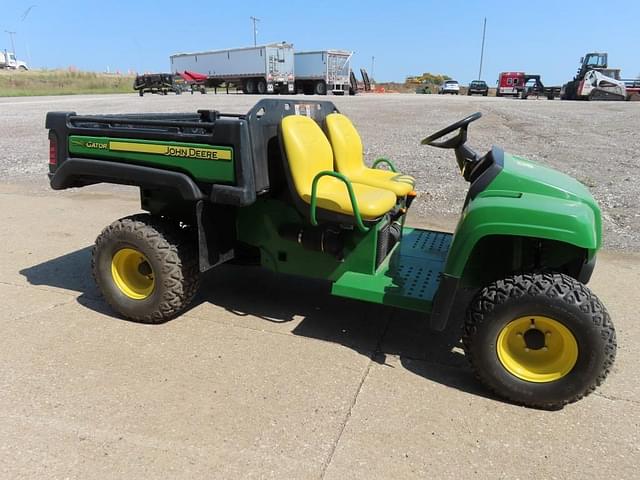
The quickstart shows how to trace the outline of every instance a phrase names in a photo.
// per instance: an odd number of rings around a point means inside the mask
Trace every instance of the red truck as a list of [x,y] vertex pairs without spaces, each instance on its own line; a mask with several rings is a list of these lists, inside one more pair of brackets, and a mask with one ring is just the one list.
[[525,72],[502,72],[499,74],[498,85],[496,92],[496,96],[500,97],[509,95],[514,96],[518,96],[523,88],[524,84]]
[[534,74],[528,74],[524,72],[502,72],[499,74],[498,85],[495,95],[499,97],[508,95],[525,99],[530,95],[541,96],[545,96],[551,100],[560,95],[561,88],[557,86],[547,87],[543,85],[540,75]]

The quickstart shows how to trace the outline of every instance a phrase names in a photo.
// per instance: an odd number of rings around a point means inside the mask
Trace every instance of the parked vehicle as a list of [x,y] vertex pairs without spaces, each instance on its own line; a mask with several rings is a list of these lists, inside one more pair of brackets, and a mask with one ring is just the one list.
[[193,72],[207,76],[206,86],[216,88],[225,83],[240,86],[245,93],[252,94],[281,93],[294,93],[294,56],[293,45],[284,42],[259,46],[192,53],[183,53],[172,55],[170,59],[172,73],[178,73],[186,71]]
[[501,72],[499,76],[496,94],[497,97],[508,96],[519,96],[525,82],[524,78],[526,74],[523,72]]
[[158,73],[156,74],[147,74],[137,75],[134,81],[133,88],[142,96],[147,93],[167,95],[167,93],[172,92],[180,95],[184,89],[184,82],[177,82],[173,74],[167,73]]
[[10,52],[5,49],[4,51],[0,51],[0,69],[9,69],[25,71],[29,70],[26,62],[17,59],[14,52]]
[[543,96],[550,100],[560,96],[561,90],[561,86],[554,86],[546,87],[542,82],[540,75],[535,74],[525,74],[523,87],[520,91],[520,98],[525,99],[529,96],[537,96],[535,97]]
[[350,85],[350,75],[351,71],[350,62],[353,52],[337,50],[295,52],[294,56],[295,86],[295,91],[299,93],[323,95],[330,93],[337,95],[344,95],[349,93]]
[[55,190],[104,182],[140,186],[142,213],[116,220],[98,236],[92,254],[93,275],[106,301],[121,316],[144,323],[162,323],[186,310],[197,292],[202,273],[226,262],[253,263],[279,273],[330,281],[333,295],[414,311],[439,331],[456,318],[453,305],[467,311],[462,342],[475,374],[490,390],[512,401],[534,407],[557,408],[591,393],[608,375],[616,353],[615,330],[605,307],[584,284],[589,281],[602,240],[600,209],[586,187],[573,178],[522,157],[511,155],[496,147],[481,156],[466,143],[468,125],[482,115],[475,113],[423,139],[422,144],[454,150],[459,171],[470,186],[455,234],[406,226],[405,219],[416,195],[413,177],[398,172],[390,159],[377,159],[369,169],[363,162],[363,145],[355,127],[331,102],[262,99],[247,114],[224,114],[212,109],[189,113],[86,116],[68,112],[48,112],[50,181]]
[[638,95],[639,93],[640,95],[640,78],[635,78],[637,79],[624,79],[622,80],[625,84],[627,95],[628,97],[634,94]]
[[574,79],[562,86],[561,98],[565,100],[627,100],[627,94],[625,82],[620,79],[620,69],[613,69],[608,67],[608,54],[603,52],[590,52],[580,59],[581,64]]
[[501,72],[499,76],[496,96],[511,96],[525,99],[529,96],[544,96],[551,100],[560,95],[560,86],[545,87],[541,80],[541,76],[537,74],[528,74],[524,72]]
[[488,95],[489,88],[485,81],[479,80],[475,80],[470,83],[467,91],[467,95],[470,96],[474,94],[479,94],[484,96]]
[[447,80],[440,86],[439,90],[439,94],[453,94],[458,95],[460,90],[459,83],[455,80]]

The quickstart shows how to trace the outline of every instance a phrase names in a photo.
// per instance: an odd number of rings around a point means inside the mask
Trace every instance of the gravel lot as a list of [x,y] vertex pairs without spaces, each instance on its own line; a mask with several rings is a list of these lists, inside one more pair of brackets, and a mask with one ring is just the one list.
[[[368,161],[380,156],[391,157],[403,171],[417,177],[420,196],[413,213],[420,218],[447,226],[453,226],[468,187],[456,170],[453,152],[418,145],[421,138],[475,111],[481,111],[485,116],[470,127],[470,143],[483,153],[494,143],[513,153],[523,155],[574,176],[589,187],[601,206],[604,219],[605,247],[618,250],[640,250],[640,201],[639,197],[640,137],[636,134],[640,121],[640,104],[633,102],[567,102],[540,100],[521,101],[501,98],[403,95],[388,94],[333,98],[339,109],[351,117],[362,135]],[[171,111],[192,111],[202,108],[239,112],[247,111],[258,98],[242,95],[146,96],[142,98],[133,94],[124,95],[12,98],[0,99],[0,130],[3,140],[3,150],[0,161],[5,183],[25,184],[36,192],[47,189],[46,176],[47,139],[44,127],[45,112],[53,110],[72,110],[82,114],[100,113]]]

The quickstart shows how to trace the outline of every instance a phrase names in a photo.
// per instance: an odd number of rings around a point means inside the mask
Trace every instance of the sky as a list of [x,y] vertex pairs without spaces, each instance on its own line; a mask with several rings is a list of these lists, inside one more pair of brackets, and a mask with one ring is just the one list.
[[621,68],[623,78],[640,76],[639,34],[640,2],[614,3],[589,0],[537,1],[394,1],[264,1],[244,0],[240,2],[138,0],[132,1],[108,0],[0,0],[0,49],[11,49],[10,37],[5,31],[14,31],[17,57],[27,61],[32,68],[76,68],[81,70],[120,72],[150,72],[169,71],[169,56],[174,53],[246,46],[253,44],[253,28],[250,16],[258,17],[258,43],[291,42],[296,50],[344,49],[354,51],[352,69],[363,67],[378,81],[404,81],[405,77],[426,72],[446,74],[464,83],[478,78],[483,18],[488,18],[482,78],[493,86],[500,71],[519,71],[541,74],[545,85],[558,85],[571,79],[577,70],[580,57],[591,50],[609,52],[609,67]]

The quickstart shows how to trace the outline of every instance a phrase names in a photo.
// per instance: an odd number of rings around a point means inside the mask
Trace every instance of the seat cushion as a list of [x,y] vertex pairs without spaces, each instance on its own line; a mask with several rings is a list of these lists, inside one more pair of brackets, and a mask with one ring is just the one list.
[[337,113],[333,113],[326,116],[326,125],[329,139],[333,150],[335,163],[337,171],[347,176],[353,181],[372,186],[389,190],[399,197],[405,196],[413,190],[414,182],[413,177],[396,172],[392,172],[385,170],[367,168],[363,159],[363,148],[361,138],[350,120],[344,115]]
[[309,117],[297,115],[289,115],[282,120],[282,132],[287,160],[295,188],[299,196],[310,195],[312,182],[316,174],[325,170],[333,170],[333,153],[329,142],[324,133],[317,123]]
[[[358,183],[352,183],[353,190],[357,201],[359,211],[363,219],[368,220],[372,220],[381,217],[392,209],[396,203],[396,195],[390,191]],[[342,214],[353,215],[353,209],[346,185],[339,179],[327,176],[321,178],[318,183],[317,192],[317,204],[319,208]],[[301,196],[306,203],[311,203],[311,194]]]
[[[313,179],[322,171],[333,171],[333,154],[331,146],[324,133],[315,121],[305,116],[291,115],[285,117],[282,121],[281,128],[284,147],[293,185],[299,197],[306,203],[310,204]],[[353,189],[361,216],[367,220],[379,218],[393,208],[396,202],[396,197],[391,191],[357,183],[352,183]],[[319,208],[346,215],[353,215],[353,209],[346,185],[341,180],[326,175],[319,180],[317,191],[317,204]]]
[[389,190],[399,197],[407,196],[413,190],[415,182],[414,178],[410,176],[388,170],[366,168],[350,178],[354,181],[372,186]]

